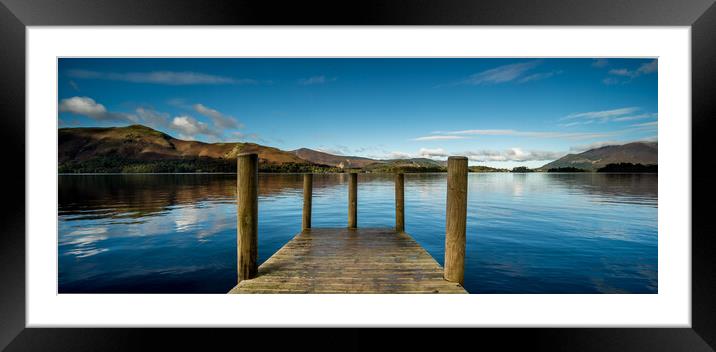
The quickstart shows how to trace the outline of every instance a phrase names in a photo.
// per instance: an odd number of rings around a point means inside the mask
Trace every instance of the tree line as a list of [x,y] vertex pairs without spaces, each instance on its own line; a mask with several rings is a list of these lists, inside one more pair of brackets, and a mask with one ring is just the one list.
[[[203,157],[199,158],[148,160],[131,159],[109,156],[104,156],[82,161],[70,161],[58,164],[58,172],[63,174],[72,173],[231,173],[236,172],[236,159],[220,159]],[[314,173],[341,172],[339,168],[322,165],[293,163],[274,164],[259,162],[259,172],[274,173]]]
[[[60,163],[58,167],[58,173],[231,173],[236,172],[236,159],[220,159],[204,157],[196,158],[151,160],[130,159],[111,156],[103,156],[81,161],[71,161]],[[447,172],[446,167],[436,166],[399,166],[393,165],[375,166],[369,169],[351,169],[347,170],[326,165],[299,163],[286,163],[278,164],[259,162],[259,172],[270,173],[326,173],[359,172],[391,173],[399,171],[407,173],[430,172]],[[628,163],[614,163],[595,170],[600,173],[658,173],[658,166]],[[522,166],[511,169],[498,169],[485,166],[469,166],[469,172],[513,172],[517,173],[534,172],[535,170]],[[549,168],[546,172],[561,172],[566,173],[591,171],[574,167]]]

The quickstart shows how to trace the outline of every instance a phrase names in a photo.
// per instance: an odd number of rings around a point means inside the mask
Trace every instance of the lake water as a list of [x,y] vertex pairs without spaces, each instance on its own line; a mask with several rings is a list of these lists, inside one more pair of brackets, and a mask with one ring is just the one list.
[[[615,174],[481,173],[469,175],[465,288],[471,293],[657,293],[657,174]],[[236,284],[236,175],[179,174],[171,175],[59,175],[59,240],[58,257],[59,293],[225,293]],[[262,174],[259,178],[259,264],[267,259],[301,229],[302,175]],[[405,229],[442,265],[444,255],[446,184],[446,174],[408,174],[405,178]],[[358,190],[358,227],[394,227],[394,188],[392,175],[360,174]],[[314,175],[313,227],[345,227],[347,222],[347,174]]]

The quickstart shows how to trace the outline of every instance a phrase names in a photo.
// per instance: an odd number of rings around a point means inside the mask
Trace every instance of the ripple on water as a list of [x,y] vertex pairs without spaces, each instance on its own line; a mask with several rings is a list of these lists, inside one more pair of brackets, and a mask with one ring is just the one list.
[[[473,293],[658,293],[657,270],[657,175],[553,174],[506,174],[470,174],[468,186],[467,246],[465,287]],[[59,176],[59,270],[60,292],[227,292],[235,283],[236,243],[236,175],[163,175]],[[301,230],[302,175],[262,175],[259,182],[259,262],[266,259]],[[446,187],[444,174],[407,174],[405,184],[406,230],[441,263],[444,253]],[[360,174],[359,179],[358,226],[394,226],[394,188],[392,175]],[[313,227],[344,227],[347,223],[347,178],[343,175],[314,175]]]

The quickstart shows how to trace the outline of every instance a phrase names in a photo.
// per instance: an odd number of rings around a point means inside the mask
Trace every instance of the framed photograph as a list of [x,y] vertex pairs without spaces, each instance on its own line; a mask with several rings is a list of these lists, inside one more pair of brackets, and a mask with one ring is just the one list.
[[[695,166],[702,164],[709,118],[713,113],[716,11],[713,1],[676,2],[554,1],[548,3],[447,1],[442,3],[366,2],[347,12],[332,5],[304,4],[277,9],[259,3],[203,2],[157,2],[2,1],[3,135],[11,153],[8,191],[13,201],[3,225],[0,347],[9,350],[91,350],[143,348],[148,340],[175,340],[177,330],[135,328],[344,327],[324,342],[355,348],[370,345],[367,327],[474,327],[468,334],[505,345],[552,350],[712,350],[716,343],[714,244],[696,204],[710,194]],[[181,330],[179,347],[194,349],[237,339],[234,330]],[[430,343],[392,330],[390,346]],[[289,333],[288,347],[306,335]]]

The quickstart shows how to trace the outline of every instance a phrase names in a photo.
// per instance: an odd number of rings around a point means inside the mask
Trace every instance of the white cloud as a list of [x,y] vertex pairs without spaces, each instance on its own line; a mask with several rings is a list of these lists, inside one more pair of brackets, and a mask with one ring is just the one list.
[[535,150],[527,150],[520,148],[511,148],[503,150],[469,150],[452,153],[442,148],[420,148],[419,152],[414,154],[403,152],[392,152],[388,154],[388,158],[393,159],[404,159],[420,157],[436,160],[443,160],[452,155],[457,155],[466,156],[470,161],[479,162],[518,162],[541,161],[553,161],[567,154],[564,152],[559,152]]
[[[116,121],[134,123],[140,123],[156,129],[172,130],[179,133],[178,138],[196,140],[199,135],[205,136],[208,141],[221,141],[225,135],[225,129],[244,127],[232,117],[224,114],[198,103],[192,106],[196,111],[208,117],[211,123],[200,121],[189,115],[182,115],[171,118],[170,114],[155,110],[149,107],[137,107],[133,113],[122,113],[108,111],[105,106],[88,97],[72,97],[60,101],[58,111],[86,116],[95,120],[108,121]],[[233,132],[232,136],[247,140],[263,141],[257,134]],[[65,121],[60,119],[61,127],[69,124]]]
[[479,162],[504,161],[517,161],[521,162],[528,161],[545,161],[558,159],[566,154],[562,152],[557,152],[533,150],[524,150],[520,148],[509,148],[511,149],[497,151],[495,150],[489,150],[467,151],[461,154],[468,157],[469,160]]
[[644,119],[657,118],[658,114],[656,113],[649,113],[633,114],[641,109],[634,107],[627,107],[618,109],[570,114],[561,119],[564,120],[576,120],[571,122],[560,124],[561,127],[566,127],[583,124],[589,124],[595,122],[617,122],[630,121]]
[[297,82],[302,85],[310,85],[323,84],[335,81],[338,79],[334,77],[332,78],[328,78],[323,75],[319,75],[321,76],[313,76],[308,78],[302,79],[301,79]]
[[658,115],[655,113],[646,113],[644,114],[633,115],[614,118],[613,121],[629,121],[643,119],[656,118]]
[[80,79],[94,79],[120,81],[136,83],[146,83],[170,85],[187,85],[206,84],[210,85],[223,84],[254,84],[259,82],[252,79],[238,79],[201,73],[184,71],[186,72],[161,71],[117,73],[115,72],[101,72],[75,69],[67,71],[67,75],[73,78]]
[[449,156],[448,152],[441,148],[430,149],[428,148],[421,148],[419,151],[418,155],[422,157],[429,158],[443,157],[447,157]]
[[418,141],[433,141],[448,140],[453,140],[464,139],[468,138],[464,136],[448,135],[434,135],[430,136],[426,136],[418,137],[411,140]]
[[446,135],[458,135],[462,136],[471,135],[498,136],[514,136],[540,138],[554,138],[577,139],[586,139],[601,138],[613,135],[616,132],[563,132],[541,131],[522,131],[507,129],[472,129],[470,130],[446,131],[436,131],[439,133]]
[[459,83],[466,84],[478,85],[483,84],[495,84],[509,82],[521,77],[530,70],[539,65],[539,61],[530,61],[528,62],[518,63],[501,66],[474,74]]
[[197,135],[203,134],[204,135],[218,137],[221,135],[218,131],[213,130],[209,125],[203,122],[197,120],[190,116],[186,115],[182,115],[173,118],[172,122],[170,127],[175,130],[181,133],[181,138],[191,139],[195,139]]
[[658,126],[658,121],[653,121],[651,122],[650,122],[635,124],[630,125],[633,127],[654,127]]
[[71,98],[61,100],[59,110],[63,112],[68,112],[80,115],[82,115],[99,119],[103,118],[107,113],[105,106],[96,102],[91,98],[87,97],[73,97]]
[[471,129],[469,130],[464,130],[452,131],[442,132],[444,133],[464,135],[514,135],[520,133],[514,130],[500,129]]
[[588,120],[584,121],[575,121],[567,123],[558,124],[558,126],[563,127],[569,127],[573,126],[578,125],[590,124],[594,122],[594,120]]
[[196,112],[202,115],[209,117],[217,128],[230,129],[234,129],[243,127],[234,117],[222,114],[222,113],[214,109],[207,107],[202,104],[194,104],[193,107]]
[[[519,162],[530,161],[536,161],[555,160],[565,155],[565,152],[557,152],[533,150],[525,150],[521,148],[512,148],[504,150],[471,150],[454,153],[451,153],[442,148],[430,149],[422,147],[417,155],[421,157],[435,159],[444,159],[451,155],[459,155],[466,156],[469,160],[477,162],[515,161]],[[411,157],[410,154],[402,153],[405,158]]]
[[510,82],[514,81],[518,83],[525,83],[549,78],[563,72],[559,70],[533,73],[527,74],[540,64],[540,61],[529,61],[525,62],[500,66],[474,74],[456,83],[447,85],[471,85],[498,84]]
[[622,77],[629,78],[629,80],[620,80],[616,78],[607,78],[602,81],[606,84],[626,83],[635,78],[640,76],[652,73],[657,72],[658,68],[658,60],[653,60],[639,66],[636,70],[631,70],[624,68],[614,69],[607,71],[610,75]]
[[564,71],[558,70],[557,71],[543,72],[533,74],[526,76],[518,81],[520,83],[525,83],[549,78],[555,75],[561,74]]
[[137,122],[137,116],[129,114],[110,112],[102,104],[98,103],[92,98],[75,96],[73,97],[61,100],[58,109],[61,112],[65,112],[88,117],[97,120],[133,122]]
[[591,120],[592,119],[609,119],[624,115],[631,114],[639,110],[639,107],[624,107],[626,108],[621,108],[609,110],[575,113],[571,114],[562,119],[571,119],[582,118]]

